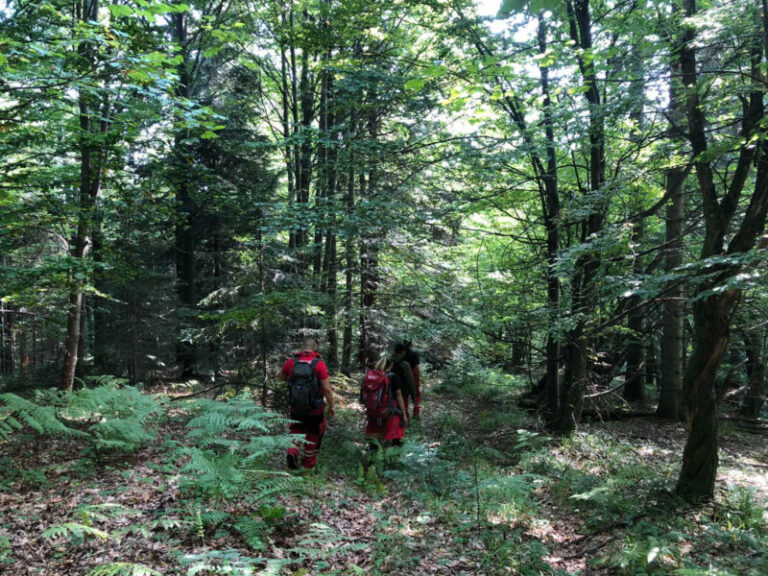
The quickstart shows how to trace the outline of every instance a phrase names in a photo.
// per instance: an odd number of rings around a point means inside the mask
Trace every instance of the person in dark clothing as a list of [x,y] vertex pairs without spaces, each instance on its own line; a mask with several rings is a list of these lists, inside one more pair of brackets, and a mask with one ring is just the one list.
[[405,359],[411,367],[414,382],[415,394],[414,398],[413,415],[414,418],[418,418],[421,411],[421,401],[422,399],[420,381],[420,359],[419,355],[412,347],[412,341],[405,340],[403,344],[405,347]]
[[405,359],[406,352],[406,348],[403,343],[399,343],[395,346],[394,353],[391,359],[393,367],[391,371],[401,379],[403,384],[402,388],[406,414],[408,414],[409,401],[416,399],[416,388],[413,376],[413,372],[411,366]]

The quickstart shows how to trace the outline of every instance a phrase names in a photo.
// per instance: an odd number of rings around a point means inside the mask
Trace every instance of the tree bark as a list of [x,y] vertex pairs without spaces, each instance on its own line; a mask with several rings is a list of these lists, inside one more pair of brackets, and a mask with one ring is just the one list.
[[[354,246],[354,240],[350,224],[351,217],[353,213],[355,200],[355,156],[350,152],[348,159],[349,164],[347,174],[347,182],[345,215],[347,219],[345,237],[345,263],[344,314],[344,327],[342,349],[341,372],[346,375],[350,375],[352,355],[353,327],[354,318],[353,311],[353,296],[354,276],[356,260]],[[356,121],[354,112],[352,112],[350,131],[354,134]]]
[[[685,320],[685,302],[682,282],[673,279],[664,300],[664,313],[662,321],[661,370],[661,382],[657,415],[662,418],[675,420],[680,418],[680,407],[683,385],[685,354],[684,324]],[[670,198],[666,210],[666,237],[667,247],[665,257],[665,272],[671,273],[683,264],[683,227],[685,208],[685,188],[686,170],[682,168],[675,168],[668,171],[666,177],[666,188]]]
[[[633,295],[628,298],[627,305],[629,309],[627,320],[630,333],[627,339],[625,385],[623,389],[623,396],[627,401],[645,402],[646,370],[645,327],[645,315],[646,311],[641,296]],[[643,237],[644,219],[635,224],[632,235],[632,244],[639,247]],[[634,272],[638,275],[642,273],[642,259],[636,256],[633,265]]]
[[[681,417],[680,406],[682,394],[685,364],[685,342],[684,333],[685,311],[684,289],[682,282],[673,279],[667,287],[667,295],[664,300],[664,310],[661,341],[661,381],[657,414],[661,418],[676,420]],[[683,264],[683,229],[686,202],[685,185],[688,169],[683,166],[676,166],[666,171],[665,178],[665,191],[669,198],[666,208],[665,227],[665,238],[666,244],[664,268],[666,273],[670,274]],[[679,36],[676,31],[668,40],[671,44],[669,99],[668,116],[674,134],[682,133],[685,116],[684,100],[679,79],[681,74],[680,52],[681,48]],[[673,16],[679,13],[678,5],[673,2]],[[681,138],[677,137],[672,140],[680,145]],[[676,25],[678,20],[674,17],[673,21]]]
[[[195,283],[195,207],[191,189],[192,185],[190,172],[193,162],[191,151],[187,149],[186,136],[182,128],[177,128],[174,140],[173,160],[174,164],[173,182],[175,189],[176,216],[175,233],[175,256],[177,287],[179,299],[184,311],[181,320],[182,332],[188,322],[186,316],[196,308]],[[182,59],[177,68],[179,80],[176,89],[176,96],[183,99],[191,97],[191,66],[188,42],[188,13],[178,13],[173,15],[172,33],[175,42],[181,47]],[[193,374],[195,358],[194,346],[181,335],[177,341],[177,361],[180,365],[182,378],[188,378]]]
[[[597,280],[601,262],[599,254],[590,252],[576,260],[572,281],[572,312],[578,319],[574,328],[569,331],[567,339],[565,382],[566,400],[560,403],[555,427],[564,432],[572,430],[580,420],[588,374],[588,359],[592,344],[586,330],[585,314],[594,314],[597,310]],[[605,180],[605,149],[604,116],[595,65],[591,58],[584,58],[582,54],[591,54],[593,47],[591,18],[589,0],[568,0],[566,4],[568,14],[570,37],[582,52],[577,58],[584,85],[589,114],[589,190],[599,196]],[[606,212],[605,200],[600,199],[592,208],[592,212],[582,224],[581,242],[586,245],[601,232]]]
[[[683,82],[688,90],[686,105],[689,136],[704,214],[705,230],[701,259],[744,253],[752,249],[757,239],[764,232],[768,207],[768,143],[763,139],[756,145],[748,144],[764,117],[764,86],[760,83],[765,41],[768,37],[768,12],[763,1],[762,34],[754,37],[750,50],[752,84],[749,98],[744,100],[744,112],[740,134],[744,143],[740,148],[736,164],[721,199],[718,195],[714,170],[708,158],[707,123],[701,101],[702,93],[699,89],[694,28],[689,25],[683,31],[680,58]],[[715,377],[728,343],[731,318],[741,296],[739,289],[723,289],[724,284],[743,269],[741,265],[722,263],[710,267],[708,278],[697,286],[694,308],[694,339],[692,355],[686,370],[683,394],[683,413],[690,432],[684,451],[682,467],[676,490],[679,495],[692,503],[713,497],[718,458],[717,397],[714,388]],[[753,193],[737,227],[732,223],[753,164],[757,164]],[[697,14],[695,0],[684,0],[685,17],[692,18]],[[726,248],[726,236],[732,228],[737,229]]]
[[676,489],[677,494],[689,501],[696,502],[713,497],[718,460],[718,415],[715,382],[716,375],[728,343],[731,318],[741,294],[734,289],[722,295],[699,301],[694,306],[694,321],[695,325],[694,348],[686,371],[684,396],[682,406],[690,433],[684,449],[682,468]]
[[[77,227],[71,243],[71,254],[77,263],[83,263],[90,248],[89,235],[91,231],[93,213],[100,188],[104,153],[103,143],[96,147],[92,140],[99,133],[103,136],[109,128],[109,100],[105,97],[103,109],[94,97],[80,89],[78,93],[79,122],[80,174]],[[82,280],[76,277],[84,271],[75,271],[75,277],[71,278],[72,286],[68,299],[67,322],[64,363],[59,387],[64,390],[72,390],[78,361],[78,352],[80,341],[81,319],[83,299]],[[78,3],[76,7],[78,21],[94,21],[98,19],[99,5],[98,0],[85,0]],[[82,61],[83,66],[90,66],[94,58],[92,45],[83,41],[78,48],[78,54]]]
[[[546,273],[547,287],[548,329],[546,349],[546,372],[548,407],[549,424],[557,423],[565,402],[565,392],[559,371],[561,350],[560,336],[557,328],[560,317],[560,281],[556,268],[560,245],[560,205],[557,169],[557,159],[548,67],[540,66],[540,82],[543,99],[543,115],[546,144],[546,169],[539,181],[543,183],[542,208],[547,236],[547,268]],[[538,36],[539,52],[543,55],[547,50],[547,30],[545,17],[543,12],[539,15]]]

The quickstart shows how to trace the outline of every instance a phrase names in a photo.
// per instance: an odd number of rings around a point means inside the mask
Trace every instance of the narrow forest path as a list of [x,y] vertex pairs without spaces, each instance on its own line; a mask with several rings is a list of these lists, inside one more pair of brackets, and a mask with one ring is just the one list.
[[[378,481],[362,481],[359,468],[364,422],[354,381],[336,383],[342,407],[325,436],[318,470],[301,478],[299,492],[277,489],[277,496],[248,503],[248,494],[203,502],[184,491],[188,415],[174,413],[176,405],[169,403],[156,441],[136,453],[95,459],[83,456],[83,446],[68,439],[33,439],[5,445],[0,489],[0,574],[11,576],[157,576],[256,576],[263,573],[291,575],[404,575],[675,574],[677,570],[716,567],[720,574],[761,575],[768,564],[768,549],[765,545],[768,450],[763,436],[724,429],[719,483],[722,487],[715,502],[700,509],[687,508],[669,494],[679,469],[685,432],[680,425],[638,419],[585,425],[569,439],[554,439],[537,429],[536,419],[515,409],[517,390],[500,391],[482,384],[462,389],[434,378],[428,385],[422,418],[409,429],[406,445],[379,470]],[[153,571],[99,571],[99,565],[146,566]],[[269,461],[273,474],[283,472],[283,458],[277,455]],[[212,465],[206,473],[219,480],[227,480],[225,470]]]
[[[721,500],[700,511],[686,508],[669,493],[677,476],[686,433],[682,425],[640,418],[587,424],[571,439],[555,440],[537,430],[537,421],[508,404],[490,410],[482,399],[455,393],[433,381],[427,392],[423,416],[409,431],[406,448],[383,468],[381,493],[369,482],[361,483],[357,466],[365,417],[356,405],[356,391],[342,388],[346,407],[327,433],[322,474],[331,481],[319,483],[319,503],[304,501],[305,511],[313,510],[317,521],[344,536],[345,542],[363,544],[364,549],[336,555],[328,565],[343,571],[353,565],[367,574],[634,574],[655,563],[660,574],[685,564],[687,556],[718,555],[717,548],[707,551],[705,541],[696,541],[714,522],[729,521],[729,508],[736,507],[735,515],[761,515],[768,497],[768,451],[761,436],[729,430],[724,434],[720,480],[727,489]],[[665,533],[673,535],[677,547],[661,545]]]

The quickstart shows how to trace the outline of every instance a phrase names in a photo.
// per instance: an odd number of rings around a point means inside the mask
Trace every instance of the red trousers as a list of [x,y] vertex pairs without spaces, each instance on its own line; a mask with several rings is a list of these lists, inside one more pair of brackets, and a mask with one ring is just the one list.
[[301,464],[304,468],[311,469],[316,465],[323,436],[326,429],[326,420],[324,414],[302,417],[290,416],[297,421],[293,423],[289,427],[291,434],[303,435],[305,442],[295,442],[293,446],[288,449],[287,453],[292,456],[298,461],[302,447],[304,454]]
[[380,442],[384,442],[393,440],[402,439],[405,435],[405,427],[403,424],[401,415],[397,414],[383,420],[368,420],[365,432],[366,438],[375,438]]
[[421,395],[420,378],[420,374],[418,370],[415,370],[413,374],[414,377],[415,389],[416,394],[414,400],[413,414],[416,415],[420,414],[421,408]]

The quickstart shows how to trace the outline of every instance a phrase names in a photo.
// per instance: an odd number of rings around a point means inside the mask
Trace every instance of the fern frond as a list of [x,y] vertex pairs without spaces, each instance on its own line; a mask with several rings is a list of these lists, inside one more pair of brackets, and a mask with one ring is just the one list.
[[5,424],[0,430],[0,439],[7,439],[14,431],[19,430],[26,426],[43,436],[83,436],[82,432],[66,426],[59,418],[56,408],[52,406],[40,405],[12,393],[2,393],[0,397],[0,421]]
[[266,525],[262,518],[255,517],[242,517],[234,524],[235,528],[249,547],[255,551],[261,551],[266,547],[264,542],[262,536],[266,528]]
[[120,504],[107,502],[99,504],[81,506],[77,508],[77,513],[83,516],[99,521],[106,521],[112,519],[139,514],[138,511],[126,507]]
[[96,388],[80,390],[66,397],[61,412],[66,419],[83,421],[91,423],[89,431],[93,438],[93,446],[98,451],[121,451],[128,452],[135,451],[154,439],[155,431],[150,425],[153,418],[162,413],[162,406],[150,396],[141,393],[138,389],[128,386],[119,388],[113,379],[109,384]]
[[49,540],[55,540],[62,537],[73,537],[83,538],[86,536],[92,536],[103,540],[107,540],[111,537],[109,533],[87,525],[69,522],[52,526],[43,532],[42,536]]
[[309,531],[299,542],[297,547],[291,549],[290,552],[302,559],[316,560],[326,558],[340,554],[344,554],[365,549],[368,545],[361,543],[352,543],[346,541],[346,537],[327,525],[320,523],[313,523],[310,527]]

